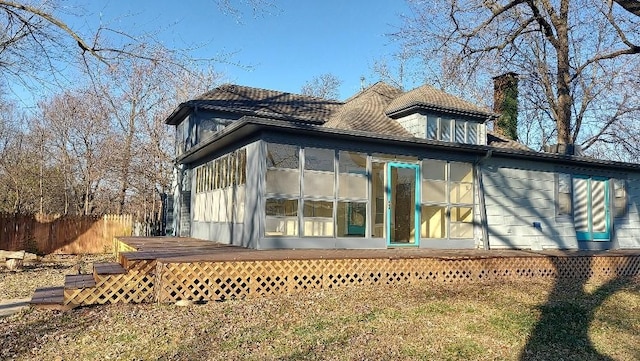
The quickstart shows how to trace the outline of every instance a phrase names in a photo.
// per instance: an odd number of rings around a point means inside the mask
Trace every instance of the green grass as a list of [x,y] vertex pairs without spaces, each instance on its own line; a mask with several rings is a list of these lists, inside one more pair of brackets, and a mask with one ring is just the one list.
[[640,278],[590,284],[562,283],[531,280],[527,282],[468,284],[417,284],[394,286],[362,286],[244,300],[236,300],[183,307],[171,305],[118,305],[83,308],[64,313],[41,310],[33,310],[0,320],[0,359],[32,360],[67,359],[100,360],[106,359],[215,360],[533,360],[640,360]]

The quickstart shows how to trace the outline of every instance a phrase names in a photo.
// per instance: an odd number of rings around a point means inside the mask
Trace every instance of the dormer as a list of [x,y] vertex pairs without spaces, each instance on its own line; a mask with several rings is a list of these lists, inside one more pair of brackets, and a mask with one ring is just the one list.
[[401,95],[393,100],[386,108],[385,113],[390,117],[394,119],[407,131],[415,137],[446,142],[483,145],[487,145],[487,137],[486,122],[495,119],[498,115],[488,110],[429,86],[424,85]]

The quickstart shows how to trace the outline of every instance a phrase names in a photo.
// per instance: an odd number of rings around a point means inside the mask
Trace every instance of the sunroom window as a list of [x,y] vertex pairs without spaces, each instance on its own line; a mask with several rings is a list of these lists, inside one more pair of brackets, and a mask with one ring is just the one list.
[[335,156],[335,151],[330,149],[312,148],[304,148],[303,200],[304,204],[303,211],[304,236],[319,237],[323,236],[328,237],[332,237],[334,233],[334,220],[333,210],[335,197],[334,192],[335,174],[334,170]]
[[366,228],[367,174],[367,154],[348,151],[339,151],[338,201],[337,210],[337,237],[364,237]]
[[473,238],[474,181],[472,163],[449,162],[440,160],[425,159],[422,163],[421,216],[421,238],[441,239],[445,238],[456,239],[464,239]]
[[267,167],[266,176],[266,190],[267,198],[265,208],[266,213],[265,232],[265,236],[296,236],[299,234],[298,225],[298,213],[300,189],[300,180],[299,159],[300,149],[296,146],[283,144],[267,143],[266,162]]

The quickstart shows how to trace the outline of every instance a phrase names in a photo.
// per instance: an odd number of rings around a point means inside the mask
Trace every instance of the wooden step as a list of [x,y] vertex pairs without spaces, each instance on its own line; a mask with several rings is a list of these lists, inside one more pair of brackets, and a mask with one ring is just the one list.
[[60,287],[49,287],[37,288],[32,297],[30,304],[34,305],[35,307],[59,310],[68,310],[74,307],[72,306],[64,305],[64,287],[58,286]]
[[65,284],[64,289],[79,289],[95,287],[96,283],[93,274],[80,274],[76,275],[69,275],[65,276]]
[[94,264],[94,273],[93,271],[94,276],[103,275],[109,275],[124,274],[128,271],[118,262],[106,262],[104,263],[98,263]]

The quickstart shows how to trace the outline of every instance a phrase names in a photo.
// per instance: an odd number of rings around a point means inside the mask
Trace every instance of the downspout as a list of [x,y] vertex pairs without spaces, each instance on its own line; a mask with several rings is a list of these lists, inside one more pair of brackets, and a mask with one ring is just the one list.
[[492,157],[492,150],[488,150],[485,156],[477,161],[475,169],[476,173],[476,178],[478,181],[478,191],[480,211],[481,229],[482,229],[483,249],[488,251],[490,248],[488,234],[488,225],[486,209],[485,200],[485,196],[483,182],[483,173],[481,169],[481,165]]

